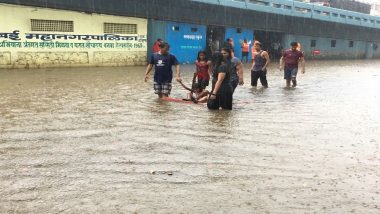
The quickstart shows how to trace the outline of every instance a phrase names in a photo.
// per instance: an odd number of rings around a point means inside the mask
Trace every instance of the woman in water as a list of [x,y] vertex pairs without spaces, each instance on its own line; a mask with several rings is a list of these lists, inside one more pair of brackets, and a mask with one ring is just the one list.
[[227,59],[220,53],[218,52],[213,54],[212,61],[213,68],[212,79],[212,88],[207,105],[209,109],[216,110],[220,108],[228,110],[232,110],[232,100],[233,88],[230,81],[230,63],[227,63]]

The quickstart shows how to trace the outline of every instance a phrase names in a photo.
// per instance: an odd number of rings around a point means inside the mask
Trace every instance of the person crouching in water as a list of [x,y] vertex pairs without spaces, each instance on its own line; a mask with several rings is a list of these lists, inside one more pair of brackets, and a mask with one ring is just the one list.
[[233,92],[233,88],[230,79],[230,63],[228,63],[226,58],[220,53],[216,52],[212,57],[213,72],[212,75],[212,88],[207,105],[209,109],[216,110],[220,108],[228,110],[232,110]]
[[269,64],[270,60],[269,56],[267,52],[262,50],[262,45],[260,42],[256,42],[255,41],[254,46],[256,50],[256,55],[253,62],[251,72],[251,86],[256,87],[257,87],[257,82],[259,78],[261,83],[264,88],[268,88],[268,84],[266,76],[267,72],[267,67]]
[[179,82],[186,90],[190,91],[187,95],[187,99],[183,99],[183,100],[188,101],[192,101],[195,103],[206,103],[208,99],[209,91],[204,89],[199,83],[194,83],[192,84],[192,88],[190,88],[185,85],[184,85],[182,81],[179,81]]
[[172,88],[172,81],[173,75],[172,66],[176,66],[176,79],[179,83],[181,81],[180,74],[180,68],[179,63],[174,55],[170,54],[169,51],[170,47],[168,43],[164,42],[160,44],[160,52],[152,54],[149,64],[146,69],[145,82],[147,82],[149,75],[154,65],[155,68],[154,79],[154,86],[155,94],[157,94],[159,98],[165,98],[169,96]]
[[193,80],[192,83],[193,85],[197,82],[202,89],[205,89],[209,84],[211,69],[211,62],[207,60],[205,51],[199,51],[197,56],[197,60],[195,63],[196,67],[196,71],[194,74]]

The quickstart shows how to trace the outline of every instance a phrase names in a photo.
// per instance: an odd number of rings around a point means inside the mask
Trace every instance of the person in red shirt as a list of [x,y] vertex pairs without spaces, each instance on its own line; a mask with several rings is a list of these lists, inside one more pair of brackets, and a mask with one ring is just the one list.
[[296,76],[297,78],[298,68],[300,63],[301,65],[301,72],[305,74],[305,64],[304,55],[301,51],[297,50],[298,44],[297,42],[292,42],[291,45],[291,49],[284,51],[280,60],[280,70],[284,69],[284,78],[286,81],[286,86],[290,88],[290,84],[292,81],[292,87],[296,87],[297,83]]
[[163,42],[162,39],[157,39],[157,40],[154,44],[152,50],[153,48],[153,53],[158,53],[160,50],[160,44]]
[[197,82],[201,87],[201,88],[205,89],[209,84],[211,69],[211,61],[207,60],[205,51],[199,51],[197,57],[197,59],[195,63],[196,67],[196,71],[194,74],[193,80],[192,82],[193,84]]

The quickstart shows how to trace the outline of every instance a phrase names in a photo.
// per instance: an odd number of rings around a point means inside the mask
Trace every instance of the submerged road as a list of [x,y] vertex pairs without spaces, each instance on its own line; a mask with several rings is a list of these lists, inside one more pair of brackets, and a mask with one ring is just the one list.
[[[237,88],[234,98],[234,109],[230,111],[210,111],[203,105],[162,102],[153,93],[152,84],[143,82],[145,67],[20,70],[0,70],[0,213],[221,213],[380,213],[380,61],[316,61],[307,63],[307,73],[299,76],[299,87],[293,90],[285,89],[282,74],[273,63],[268,75],[269,89],[252,89],[250,85],[250,73],[246,68],[245,77],[246,85]],[[182,77],[187,84],[191,81],[193,65],[183,66]],[[175,82],[172,93],[172,97],[185,97],[185,91]]]

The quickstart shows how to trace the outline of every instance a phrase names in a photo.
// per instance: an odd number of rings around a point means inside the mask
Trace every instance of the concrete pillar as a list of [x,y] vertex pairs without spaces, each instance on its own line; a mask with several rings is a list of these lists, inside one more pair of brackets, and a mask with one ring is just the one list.
[[373,59],[374,55],[374,50],[373,45],[375,44],[371,42],[367,42],[366,45],[366,59]]

